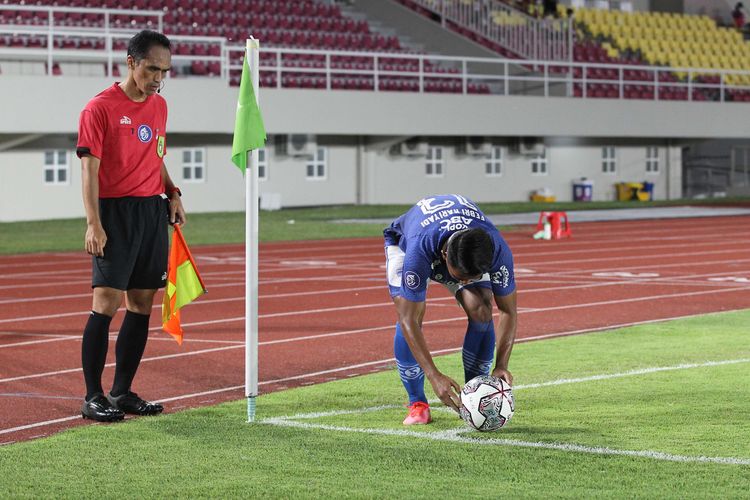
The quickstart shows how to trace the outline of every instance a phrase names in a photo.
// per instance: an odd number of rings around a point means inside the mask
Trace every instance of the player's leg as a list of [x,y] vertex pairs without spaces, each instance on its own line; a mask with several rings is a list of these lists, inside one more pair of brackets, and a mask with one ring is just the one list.
[[409,398],[409,405],[419,402],[427,403],[427,399],[424,390],[425,373],[414,357],[402,332],[401,325],[397,321],[394,338],[394,353],[400,378]]
[[477,376],[490,374],[495,351],[495,330],[492,316],[493,306],[493,297],[491,289],[478,284],[474,286],[465,287],[457,291],[456,297],[467,315],[468,323],[463,345],[462,354],[466,382]]
[[[409,413],[403,423],[406,425],[430,423],[431,419],[429,408],[424,389],[424,383],[425,377],[424,372],[415,359],[402,332],[400,323],[397,322],[394,337],[394,353],[400,378],[409,398]],[[399,298],[404,254],[398,246],[387,246],[386,251],[386,271],[391,295],[394,301]],[[422,324],[422,316],[418,321]]]

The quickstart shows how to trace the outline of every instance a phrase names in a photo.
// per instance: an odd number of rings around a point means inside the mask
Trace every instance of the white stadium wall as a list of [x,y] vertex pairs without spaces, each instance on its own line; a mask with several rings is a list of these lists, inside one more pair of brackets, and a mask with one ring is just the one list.
[[[583,176],[594,181],[594,200],[614,199],[616,182],[654,182],[656,200],[681,197],[681,145],[712,138],[747,138],[750,134],[746,105],[735,103],[699,103],[529,97],[277,89],[261,89],[260,101],[270,137],[310,133],[327,152],[327,176],[320,180],[306,180],[306,159],[278,155],[272,142],[268,147],[269,178],[260,184],[261,194],[275,194],[283,207],[361,203],[410,203],[424,194],[459,191],[480,201],[522,201],[534,190],[548,188],[561,200],[571,200],[573,181]],[[0,76],[0,221],[76,217],[84,215],[80,197],[80,165],[74,154],[78,115],[88,99],[112,83],[96,77]],[[243,180],[229,159],[238,88],[229,87],[219,79],[176,79],[169,79],[163,95],[169,102],[167,167],[185,194],[187,208],[194,212],[244,210]],[[391,154],[390,146],[414,137],[444,148],[443,177],[426,177],[424,159]],[[459,154],[455,146],[467,136],[481,136],[503,148],[502,176],[486,177],[483,159]],[[69,148],[70,176],[67,184],[51,186],[43,184],[44,150]],[[511,153],[519,137],[538,137],[546,144],[548,175],[532,175],[529,157]],[[183,148],[205,148],[205,182],[192,183],[181,178]],[[601,156],[604,145],[616,147],[616,174],[602,174]],[[659,147],[659,174],[645,174],[646,146]]]

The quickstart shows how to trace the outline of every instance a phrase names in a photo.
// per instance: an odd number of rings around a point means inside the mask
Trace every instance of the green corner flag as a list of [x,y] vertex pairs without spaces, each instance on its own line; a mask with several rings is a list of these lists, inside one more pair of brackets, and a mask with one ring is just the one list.
[[244,174],[247,166],[247,152],[256,149],[263,147],[266,139],[266,134],[262,116],[257,104],[251,77],[247,53],[244,60],[237,107],[232,149],[232,161]]

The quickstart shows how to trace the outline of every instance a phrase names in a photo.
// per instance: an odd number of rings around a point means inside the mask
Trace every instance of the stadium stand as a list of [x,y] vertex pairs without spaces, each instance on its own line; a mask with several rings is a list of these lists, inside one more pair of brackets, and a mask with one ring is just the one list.
[[[253,3],[253,10],[242,8],[246,5],[235,0],[171,0],[162,3],[163,11],[148,11],[151,5],[143,0],[131,0],[98,2],[77,0],[38,0],[35,5],[25,4],[23,8],[0,10],[0,24],[15,27],[40,27],[49,25],[50,20],[43,8],[94,9],[101,7],[129,11],[124,14],[66,10],[53,12],[51,21],[58,29],[101,30],[120,30],[161,29],[169,36],[179,35],[187,39],[176,44],[175,55],[195,59],[184,64],[176,63],[174,75],[221,76],[222,46],[214,41],[188,41],[189,37],[224,38],[227,45],[237,44],[252,35],[262,40],[266,48],[296,48],[335,51],[413,54],[404,48],[397,37],[382,35],[373,31],[365,20],[354,20],[343,15],[338,5],[311,1],[263,0]],[[289,52],[281,55],[263,51],[261,64],[267,67],[282,65],[285,69],[282,79],[275,70],[261,71],[261,85],[306,88],[326,88],[324,73],[290,72],[287,68],[324,69],[327,65],[332,69],[346,73],[332,76],[331,89],[374,89],[375,79],[369,75],[356,75],[357,71],[372,70],[374,59],[350,54],[332,56],[328,62],[323,54]],[[52,43],[57,50],[105,50],[104,39],[87,39],[81,32],[71,36],[55,36]],[[46,33],[0,36],[0,47],[37,49],[45,49],[50,41]],[[379,59],[379,71],[417,74],[420,70],[418,59],[393,57]],[[405,91],[417,90],[419,78],[407,76],[387,76],[378,80],[379,90]],[[443,78],[427,79],[425,86],[428,91],[459,92],[463,90],[460,82]],[[456,68],[443,68],[426,60],[422,68],[424,72],[448,73],[456,72]],[[490,93],[486,85],[470,82],[467,89],[468,93]],[[113,50],[125,50],[127,38],[113,40]],[[238,85],[240,72],[232,69],[229,74],[230,85]],[[233,52],[235,67],[241,63],[242,50]],[[35,6],[41,8],[38,12],[28,9]]]
[[[365,19],[352,19],[336,3],[319,1],[257,0],[250,11],[240,0],[169,0],[160,4],[162,10],[151,10],[147,0],[37,0],[35,4],[0,4],[0,32],[0,49],[37,51],[51,74],[123,74],[117,64],[109,60],[95,69],[61,66],[42,57],[50,44],[64,58],[90,57],[109,48],[102,32],[115,33],[110,42],[114,51],[124,51],[130,33],[145,28],[162,30],[176,41],[173,76],[220,76],[237,86],[243,54],[240,42],[252,34],[262,40],[260,84],[267,87],[467,93],[509,93],[510,83],[494,84],[488,79],[461,77],[458,63],[426,57],[424,53],[405,46],[398,37],[376,32]],[[441,17],[433,0],[398,0],[401,4],[486,47],[506,59],[519,61],[505,76],[522,71],[521,79],[566,87],[557,94],[577,97],[711,101],[716,100],[750,101],[750,48],[738,32],[719,27],[708,17],[644,12],[631,13],[593,9],[577,9],[569,20],[567,7],[559,4],[556,19],[540,20],[526,14],[535,3],[522,0],[489,3],[469,0],[454,0],[441,4]],[[445,17],[446,5],[460,16]],[[58,32],[52,37],[44,28],[53,25]]]
[[[725,72],[722,76],[712,69],[750,71],[750,47],[738,30],[717,26],[716,22],[706,16],[650,12],[628,12],[599,9],[573,9],[558,3],[556,19],[565,21],[572,12],[571,34],[573,39],[571,59],[576,62],[592,64],[596,67],[573,67],[573,95],[577,97],[712,101],[720,100],[750,101],[750,90],[738,88],[750,85],[750,75]],[[537,3],[525,0],[505,0],[496,4],[487,15],[495,26],[525,26],[537,21],[533,18],[541,16]],[[445,27],[467,37],[505,57],[523,57],[474,29],[454,22],[444,22]],[[437,9],[438,5],[430,0],[398,0],[404,5],[437,22],[444,21],[430,5]],[[463,5],[480,4],[471,0],[460,0]],[[568,68],[552,68],[557,72],[566,73]],[[498,11],[499,3],[508,7]]]

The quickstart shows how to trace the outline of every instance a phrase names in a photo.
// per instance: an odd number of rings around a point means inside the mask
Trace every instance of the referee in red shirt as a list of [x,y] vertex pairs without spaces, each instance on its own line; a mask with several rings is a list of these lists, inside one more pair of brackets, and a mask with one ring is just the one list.
[[[122,420],[125,414],[154,415],[164,411],[161,405],[143,400],[130,389],[147,343],[149,320],[155,294],[166,282],[168,251],[168,223],[184,224],[185,220],[180,191],[172,182],[164,164],[167,104],[158,93],[171,66],[171,42],[162,34],[144,29],[129,41],[127,53],[128,76],[124,82],[114,84],[90,100],[80,115],[77,153],[82,163],[83,197],[87,222],[85,249],[92,257],[93,306],[82,338],[82,364],[87,393],[82,408],[82,417],[100,421]],[[110,323],[124,297],[127,310],[116,341],[116,366],[112,390],[105,396],[101,379],[108,349]]]

